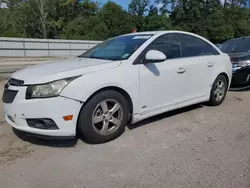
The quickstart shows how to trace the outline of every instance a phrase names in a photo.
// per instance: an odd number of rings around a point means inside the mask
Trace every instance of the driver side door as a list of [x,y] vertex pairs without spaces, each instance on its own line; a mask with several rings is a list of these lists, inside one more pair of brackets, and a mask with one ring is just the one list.
[[[184,62],[181,56],[181,47],[178,36],[177,34],[166,34],[159,37],[152,42],[142,53],[139,57],[139,59],[137,62],[139,67],[140,99],[141,115],[151,114],[155,111],[163,110],[169,106],[173,106],[185,100],[185,90],[183,89],[185,84],[185,75]],[[162,52],[166,55],[167,59],[161,62],[147,62],[145,56],[149,50],[157,50]]]

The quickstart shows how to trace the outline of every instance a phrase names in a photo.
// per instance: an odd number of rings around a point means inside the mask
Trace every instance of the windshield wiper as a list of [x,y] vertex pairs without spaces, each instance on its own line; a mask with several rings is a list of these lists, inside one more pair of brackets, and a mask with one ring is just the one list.
[[108,60],[115,61],[112,59],[108,59],[108,57],[103,57],[89,56],[90,57],[84,56],[77,56],[80,58],[84,58],[97,59],[104,60]]

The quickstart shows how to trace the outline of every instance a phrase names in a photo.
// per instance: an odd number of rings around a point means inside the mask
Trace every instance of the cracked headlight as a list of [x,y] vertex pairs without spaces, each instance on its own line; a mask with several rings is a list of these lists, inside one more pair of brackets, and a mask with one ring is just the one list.
[[77,78],[78,78],[78,76],[76,77],[67,78],[59,80],[58,80],[43,84],[33,85],[29,85],[26,92],[26,99],[42,98],[57,97],[61,92],[64,88],[65,87],[72,81]]

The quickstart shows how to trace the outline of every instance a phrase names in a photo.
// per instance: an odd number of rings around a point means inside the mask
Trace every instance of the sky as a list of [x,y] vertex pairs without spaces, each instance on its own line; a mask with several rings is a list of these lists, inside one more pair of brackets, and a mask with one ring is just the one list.
[[[124,8],[124,9],[128,9],[128,6],[131,1],[132,0],[110,0],[112,1],[118,4]],[[0,8],[7,8],[7,7],[6,3],[0,3]],[[109,0],[99,0],[99,2],[101,2],[103,4],[109,1]],[[152,2],[154,2],[154,0],[149,0]]]
[[[131,1],[132,0],[111,0],[112,1],[118,4],[124,8],[124,9],[128,9],[128,6]],[[1,3],[0,6],[0,8],[6,8],[6,6],[7,8],[6,3]],[[110,0],[98,0],[100,1],[100,2],[104,4],[105,3]],[[154,2],[154,0],[150,0],[151,4],[155,3]],[[226,0],[221,0],[219,1],[223,2]],[[160,4],[159,6],[161,6]]]
[[[128,6],[131,1],[132,0],[110,0],[118,4],[124,8],[124,9],[128,9]],[[101,3],[105,3],[109,0],[100,0]],[[150,0],[152,4],[154,1],[154,0]]]
[[[131,1],[132,0],[110,0],[112,1],[118,4],[124,8],[124,9],[128,9],[128,6]],[[0,3],[0,8],[7,8],[7,7],[6,3]],[[109,1],[109,0],[99,0],[99,2],[101,2],[103,4]],[[154,2],[154,0],[149,0],[152,2]]]
[[[111,0],[114,2],[120,5],[125,9],[127,9],[130,2],[130,0]],[[101,3],[103,1],[103,3],[105,3],[109,0],[105,0],[101,0]]]
[[[110,0],[120,5],[125,9],[128,9],[128,6],[131,1],[132,0]],[[105,3],[109,0],[99,0],[100,2],[104,4]],[[156,0],[150,0],[150,1],[152,5],[155,1]],[[220,0],[222,3],[226,1],[224,0]],[[161,5],[157,5],[160,6],[161,8]]]

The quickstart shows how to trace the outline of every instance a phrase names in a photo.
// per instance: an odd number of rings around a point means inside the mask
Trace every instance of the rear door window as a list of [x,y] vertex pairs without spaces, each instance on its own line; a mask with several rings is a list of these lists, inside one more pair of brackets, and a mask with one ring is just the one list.
[[215,55],[219,55],[219,52],[212,46],[203,40],[198,38],[197,37],[185,34],[179,34],[179,37],[181,45],[182,53],[182,57],[189,57],[202,56]]

